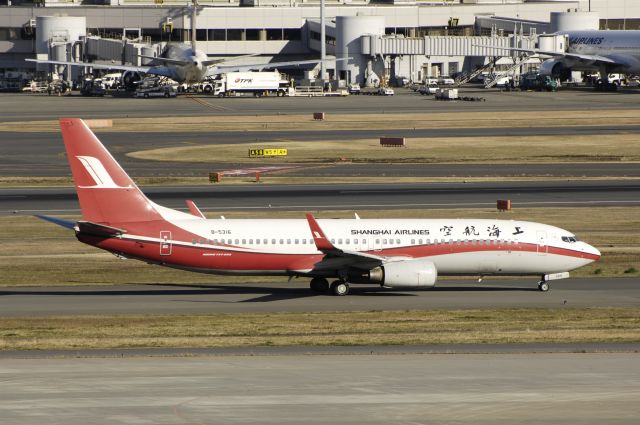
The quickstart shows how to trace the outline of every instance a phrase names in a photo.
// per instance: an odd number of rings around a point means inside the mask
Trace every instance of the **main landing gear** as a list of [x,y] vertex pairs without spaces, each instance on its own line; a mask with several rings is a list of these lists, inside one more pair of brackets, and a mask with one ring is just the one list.
[[327,293],[329,290],[333,295],[340,296],[346,296],[349,292],[349,284],[342,280],[337,280],[333,282],[329,286],[327,279],[317,277],[310,280],[310,287],[312,291],[319,293]]

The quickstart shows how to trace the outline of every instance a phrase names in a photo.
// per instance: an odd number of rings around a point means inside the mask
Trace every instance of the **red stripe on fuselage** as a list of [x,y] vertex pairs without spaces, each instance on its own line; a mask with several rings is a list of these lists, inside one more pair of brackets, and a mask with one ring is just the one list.
[[[223,245],[219,248],[172,240],[172,255],[160,255],[160,242],[137,239],[132,235],[127,235],[124,239],[114,238],[103,238],[80,234],[77,237],[83,242],[109,251],[121,253],[133,257],[169,265],[215,271],[257,271],[310,270],[325,257],[323,253],[303,254],[248,251],[246,248],[234,247]],[[446,243],[433,245],[419,245],[407,247],[389,248],[378,251],[362,251],[367,253],[383,257],[411,257],[415,258],[478,252],[517,252],[536,253],[545,248],[531,243],[502,244],[470,244]],[[598,260],[599,256],[570,249],[548,246],[546,254],[593,260]],[[190,235],[195,239],[201,239],[194,235]],[[180,229],[182,233],[190,234]],[[261,246],[262,250],[269,248]]]

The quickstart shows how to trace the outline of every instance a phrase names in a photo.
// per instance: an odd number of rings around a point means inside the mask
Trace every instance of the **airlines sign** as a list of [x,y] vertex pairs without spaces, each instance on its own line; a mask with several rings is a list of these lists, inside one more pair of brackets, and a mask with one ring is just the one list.
[[249,149],[249,157],[262,157],[283,156],[288,156],[288,149],[284,148],[258,148],[256,149]]

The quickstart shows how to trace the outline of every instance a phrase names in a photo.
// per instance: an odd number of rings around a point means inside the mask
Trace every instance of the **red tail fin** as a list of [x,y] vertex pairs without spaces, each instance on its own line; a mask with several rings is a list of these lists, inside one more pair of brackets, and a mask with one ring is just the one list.
[[63,118],[59,121],[82,212],[83,218],[88,221],[102,223],[119,223],[156,220],[161,218],[150,202],[92,132],[81,119],[73,118]]

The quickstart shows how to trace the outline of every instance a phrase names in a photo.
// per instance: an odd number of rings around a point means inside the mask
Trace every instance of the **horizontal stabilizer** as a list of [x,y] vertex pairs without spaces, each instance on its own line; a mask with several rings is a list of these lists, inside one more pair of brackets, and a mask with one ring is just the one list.
[[125,230],[121,229],[96,223],[85,221],[79,221],[77,224],[78,232],[98,236],[112,237],[119,236],[127,232]]
[[42,215],[36,215],[35,217],[39,218],[43,220],[48,221],[57,225],[73,230],[75,229],[76,222],[75,221],[65,220],[60,218]]

